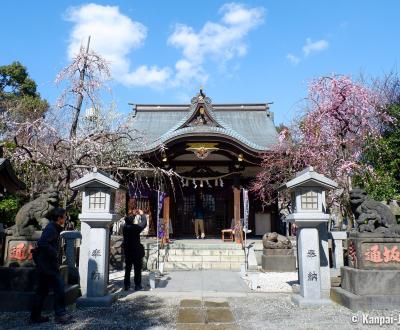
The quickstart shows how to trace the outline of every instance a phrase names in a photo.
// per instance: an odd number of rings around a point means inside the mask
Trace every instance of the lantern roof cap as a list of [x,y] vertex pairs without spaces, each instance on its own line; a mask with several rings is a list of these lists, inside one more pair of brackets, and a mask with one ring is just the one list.
[[338,187],[338,184],[334,181],[328,178],[322,174],[315,172],[312,166],[309,166],[302,171],[298,172],[294,178],[279,187],[278,190],[285,190],[287,189],[292,190],[300,186],[309,186],[320,187],[326,190],[335,189]]
[[96,167],[93,170],[85,175],[81,178],[74,181],[70,184],[70,188],[76,190],[82,190],[88,185],[94,182],[99,183],[108,187],[115,189],[117,189],[121,187],[121,185],[110,177],[109,175],[103,172],[98,171]]

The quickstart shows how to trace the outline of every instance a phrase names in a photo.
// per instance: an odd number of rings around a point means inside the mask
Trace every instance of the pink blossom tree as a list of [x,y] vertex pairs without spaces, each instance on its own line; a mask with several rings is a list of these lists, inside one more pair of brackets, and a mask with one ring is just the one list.
[[316,79],[310,84],[305,113],[290,130],[282,130],[279,141],[270,151],[264,155],[262,164],[263,170],[258,176],[253,188],[265,202],[272,202],[273,191],[278,186],[293,177],[294,173],[308,166],[312,166],[318,171],[338,182],[340,189],[331,194],[330,205],[336,205],[338,209],[337,213],[338,217],[345,216],[351,221],[351,214],[348,201],[349,192],[352,188],[352,178],[355,174],[373,170],[360,160],[364,149],[369,139],[374,139],[380,135],[382,124],[393,119],[381,111],[380,98],[367,87],[344,76],[333,76]]

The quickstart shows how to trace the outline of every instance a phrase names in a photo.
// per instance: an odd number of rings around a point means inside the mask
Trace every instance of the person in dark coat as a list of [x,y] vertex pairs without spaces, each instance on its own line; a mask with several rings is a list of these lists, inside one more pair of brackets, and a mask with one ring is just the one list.
[[66,314],[65,299],[64,282],[61,276],[60,271],[61,250],[60,247],[60,234],[63,228],[66,218],[66,210],[62,208],[56,208],[49,212],[48,217],[50,221],[43,231],[41,236],[37,243],[37,247],[33,252],[33,258],[36,265],[38,283],[31,312],[30,321],[33,323],[40,323],[49,321],[48,317],[41,316],[43,305],[51,287],[54,293],[54,303],[55,321],[58,323],[67,324],[72,322],[72,318]]
[[147,219],[142,210],[135,210],[132,215],[128,215],[125,219],[125,223],[123,229],[123,245],[125,257],[125,268],[124,289],[129,291],[130,287],[130,275],[133,264],[134,270],[134,276],[135,290],[142,290],[141,281],[142,259],[145,255],[143,246],[140,242],[140,234],[147,225]]

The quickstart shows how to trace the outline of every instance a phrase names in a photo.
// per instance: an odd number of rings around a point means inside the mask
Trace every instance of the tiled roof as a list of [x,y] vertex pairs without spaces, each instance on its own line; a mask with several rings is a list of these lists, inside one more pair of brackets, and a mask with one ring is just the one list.
[[206,108],[208,114],[216,125],[184,126],[193,115],[197,108],[198,102],[198,96],[193,98],[190,105],[135,105],[134,110],[135,117],[130,126],[138,131],[138,136],[144,136],[146,141],[145,146],[142,151],[151,151],[156,149],[161,145],[166,143],[178,137],[206,135],[209,136],[220,136],[232,139],[239,143],[244,145],[253,150],[259,152],[268,150],[270,146],[276,142],[277,138],[277,133],[273,121],[272,114],[269,110],[268,104],[218,104],[212,105],[210,99],[206,97],[203,104]]

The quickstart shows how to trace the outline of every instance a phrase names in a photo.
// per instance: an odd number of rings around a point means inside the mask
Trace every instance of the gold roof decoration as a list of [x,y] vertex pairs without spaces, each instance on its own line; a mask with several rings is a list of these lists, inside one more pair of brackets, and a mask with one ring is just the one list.
[[212,152],[219,150],[218,146],[217,148],[218,143],[188,143],[187,146],[186,150],[189,151],[193,152],[196,156],[197,158],[202,159],[206,159],[210,154]]

